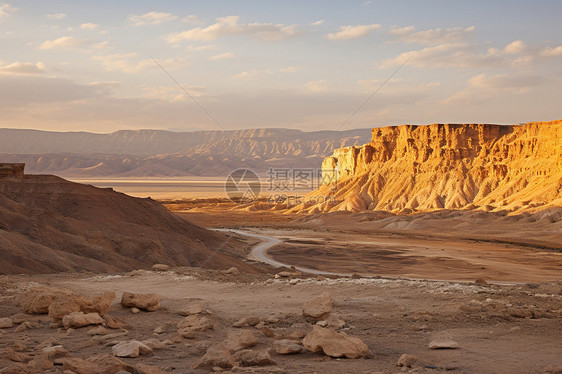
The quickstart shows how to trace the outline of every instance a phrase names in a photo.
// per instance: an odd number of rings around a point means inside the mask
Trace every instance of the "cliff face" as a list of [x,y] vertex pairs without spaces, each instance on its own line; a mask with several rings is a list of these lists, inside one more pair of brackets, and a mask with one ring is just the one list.
[[333,155],[323,160],[322,167],[326,178],[330,178],[333,173],[338,173],[337,185],[323,186],[308,197],[331,197],[331,203],[311,204],[299,207],[304,211],[367,210],[405,211],[447,209],[508,209],[515,210],[556,205],[562,207],[562,120],[550,122],[539,122],[511,126],[476,124],[437,124],[422,126],[406,125],[372,129],[372,141],[360,147],[348,147],[335,150]]

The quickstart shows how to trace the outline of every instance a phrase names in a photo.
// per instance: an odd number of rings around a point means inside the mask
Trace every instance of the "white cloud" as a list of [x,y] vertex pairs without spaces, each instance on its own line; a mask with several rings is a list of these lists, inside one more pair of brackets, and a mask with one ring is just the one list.
[[55,14],[48,14],[44,17],[51,19],[55,19],[60,20],[65,18],[68,16],[64,13],[57,13]]
[[387,32],[391,35],[395,37],[400,41],[405,43],[432,44],[454,43],[462,40],[473,33],[475,29],[473,26],[465,28],[458,27],[456,28],[439,28],[420,31],[416,31],[414,25],[401,28],[392,28]]
[[188,52],[198,52],[202,51],[215,49],[217,47],[214,45],[204,45],[196,46],[190,45],[185,48],[185,50]]
[[507,45],[504,49],[504,53],[509,54],[518,54],[522,53],[525,49],[526,47],[522,40],[516,40]]
[[423,67],[454,67],[458,68],[479,67],[487,67],[511,65],[514,61],[509,61],[501,52],[495,49],[490,49],[485,53],[478,53],[472,45],[465,43],[446,43],[443,44],[424,48],[419,50],[404,52],[393,58],[384,61],[379,67],[384,68],[397,66],[409,59],[409,64],[414,66]]
[[135,26],[152,25],[156,25],[174,20],[178,18],[170,13],[167,13],[152,11],[141,15],[131,15],[127,18]]
[[322,20],[318,20],[309,24],[312,26],[318,26],[324,23],[326,21]]
[[202,24],[203,22],[198,16],[194,15],[189,15],[182,18],[181,21],[185,23],[196,24]]
[[[138,73],[144,70],[159,68],[157,64],[152,59],[138,60],[138,55],[135,53],[130,53],[126,54],[114,54],[99,56],[94,56],[93,59],[101,62],[106,71],[120,71],[131,74]],[[167,69],[171,69],[180,67],[184,67],[188,64],[181,58],[171,58],[160,60],[159,63]]]
[[69,48],[83,48],[100,49],[105,48],[108,44],[108,42],[104,42],[96,43],[91,41],[87,39],[81,39],[70,36],[66,36],[53,40],[48,40],[42,43],[39,48],[44,50],[48,49]]
[[316,80],[314,81],[310,81],[305,84],[305,90],[308,92],[313,93],[317,93],[324,92],[328,90],[328,85],[326,80]]
[[340,27],[338,32],[326,34],[325,37],[330,40],[347,40],[359,38],[366,36],[373,31],[382,27],[380,24],[371,24],[369,25],[343,26]]
[[492,75],[480,74],[469,79],[467,87],[448,98],[443,100],[443,104],[452,105],[468,105],[480,103],[490,99],[501,95],[503,97],[510,94],[515,94],[517,95],[527,93],[530,88],[542,85],[545,79],[535,75],[505,74]]
[[210,60],[217,60],[230,59],[234,57],[235,56],[231,53],[227,52],[226,53],[218,54],[211,57],[210,56]]
[[0,74],[5,75],[34,75],[41,74],[45,72],[45,64],[41,62],[33,63],[12,62],[11,64],[3,65],[0,61]]
[[252,70],[239,73],[233,76],[234,79],[250,79],[255,78],[259,76],[268,75],[274,73],[270,70],[268,69],[266,70]]
[[[188,95],[176,86],[160,86],[156,87],[150,86],[144,84],[139,86],[143,91],[142,97],[148,99],[152,99],[162,101],[167,101],[172,103],[186,101],[190,101],[191,99]],[[181,84],[192,96],[198,97],[203,96],[206,88],[203,86],[191,86],[187,84]]]
[[17,10],[17,8],[16,8],[11,5],[7,3],[0,3],[0,18],[6,17],[7,16],[11,14]]
[[66,48],[72,48],[81,47],[86,45],[90,43],[90,41],[86,39],[78,39],[71,36],[65,36],[52,40],[48,40],[42,43],[39,48],[42,49]]
[[562,46],[557,46],[559,47],[548,47],[542,50],[540,53],[541,56],[548,57],[562,56]]
[[249,35],[265,41],[274,41],[296,36],[298,33],[295,29],[295,25],[288,25],[265,23],[239,23],[239,16],[229,16],[227,17],[217,18],[217,22],[204,28],[198,27],[178,33],[174,33],[167,36],[168,43],[177,43],[186,40],[214,40],[222,36],[233,35]]
[[288,67],[287,67],[279,69],[280,72],[283,73],[295,73],[302,70],[304,68],[301,66],[290,66]]
[[98,28],[99,26],[98,24],[90,23],[82,23],[80,26],[81,29],[86,30],[92,30]]

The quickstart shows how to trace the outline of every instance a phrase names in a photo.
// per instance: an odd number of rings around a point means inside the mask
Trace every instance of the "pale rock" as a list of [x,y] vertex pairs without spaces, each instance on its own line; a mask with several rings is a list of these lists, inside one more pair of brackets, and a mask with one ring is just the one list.
[[303,316],[319,319],[323,319],[328,317],[332,309],[333,303],[331,293],[326,292],[304,304],[303,311]]
[[121,303],[124,307],[135,307],[147,311],[151,312],[157,310],[160,306],[160,299],[158,295],[154,294],[136,294],[127,292],[123,292]]
[[402,354],[398,360],[397,362],[397,366],[402,367],[411,367],[416,363],[418,359],[416,356],[408,354]]
[[140,309],[139,309],[135,307],[134,307],[130,309],[131,313],[136,314],[140,313]]
[[234,327],[238,328],[251,326],[253,327],[258,325],[261,321],[259,317],[253,316],[244,316],[233,324],[233,328]]
[[179,315],[186,316],[197,314],[201,314],[206,313],[205,305],[203,303],[195,302],[197,303],[192,303],[178,312]]
[[208,317],[197,314],[186,317],[186,318],[180,321],[177,325],[179,335],[185,338],[190,339],[194,338],[196,332],[203,332],[209,330],[214,329],[214,325]]
[[150,347],[139,341],[133,340],[121,342],[112,347],[112,355],[119,357],[127,357],[134,358],[140,355],[147,355],[152,353],[154,351]]
[[159,368],[155,366],[145,365],[147,364],[138,363],[135,367],[136,370],[138,374],[165,374],[165,371],[164,371]]
[[196,369],[204,367],[209,367],[232,368],[236,363],[232,355],[223,343],[211,346],[207,350],[204,356],[194,365],[193,365],[192,369]]
[[104,319],[100,317],[98,313],[90,313],[86,314],[82,312],[74,312],[64,316],[62,320],[63,326],[68,329],[71,328],[78,328],[90,325],[96,325],[104,323]]
[[278,340],[274,341],[273,347],[276,353],[282,355],[292,354],[296,354],[302,352],[304,348],[301,344],[299,344],[292,340],[286,339],[281,339],[283,340]]
[[124,371],[130,373],[135,373],[135,368],[131,365],[109,354],[104,354],[102,355],[94,356],[87,359],[86,360],[78,358],[64,358],[56,360],[54,364],[60,364],[64,370],[69,370],[77,374],[99,374],[116,373],[120,371]]
[[50,360],[54,360],[60,358],[62,358],[68,356],[69,352],[61,345],[55,345],[57,346],[52,346],[43,348],[42,351]]
[[165,272],[169,270],[170,268],[168,265],[164,264],[156,264],[151,267],[152,272],[153,271],[161,272]]
[[303,340],[303,346],[308,350],[314,352],[322,352],[326,355],[332,357],[344,357],[353,359],[363,357],[368,351],[368,347],[358,338],[350,336],[343,332],[339,333],[334,330],[325,328],[318,326],[314,326],[312,331]]
[[152,338],[144,340],[141,342],[153,350],[156,350],[165,348],[166,344],[155,338]]
[[6,317],[2,318],[0,318],[0,328],[9,328],[13,327],[14,323],[13,324],[12,318]]
[[234,267],[229,268],[229,269],[224,271],[224,274],[231,275],[239,275],[241,274],[238,268]]
[[429,349],[459,349],[459,346],[457,342],[451,339],[439,338],[434,340],[433,340],[428,344]]
[[258,341],[257,337],[250,331],[246,330],[234,330],[228,332],[227,336],[224,342],[225,347],[231,352],[236,352],[243,349],[249,348],[256,345]]
[[253,350],[245,349],[234,353],[234,360],[244,367],[257,366],[263,366],[274,365],[276,364],[271,358],[267,350]]

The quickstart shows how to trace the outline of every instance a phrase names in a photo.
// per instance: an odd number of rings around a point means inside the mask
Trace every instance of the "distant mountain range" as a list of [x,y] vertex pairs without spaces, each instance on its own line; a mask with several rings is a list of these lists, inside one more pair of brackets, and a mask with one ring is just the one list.
[[320,168],[322,159],[332,153],[335,148],[364,144],[370,140],[371,129],[360,129],[344,131],[321,131],[307,132],[291,129],[254,129],[227,131],[174,132],[157,130],[123,130],[108,134],[97,134],[85,132],[55,132],[15,129],[0,129],[0,162],[25,162],[27,174],[54,174],[66,177],[170,177],[193,176],[223,176],[237,168],[249,168],[263,175],[270,168]]

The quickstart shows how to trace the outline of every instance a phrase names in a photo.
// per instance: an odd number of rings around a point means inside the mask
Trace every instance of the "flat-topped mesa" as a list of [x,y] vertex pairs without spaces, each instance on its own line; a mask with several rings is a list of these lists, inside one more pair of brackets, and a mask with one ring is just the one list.
[[0,163],[0,178],[13,177],[19,178],[23,178],[24,177],[24,173],[25,163]]
[[461,208],[472,209],[480,207],[487,210],[498,209],[520,209],[525,207],[541,205],[562,205],[562,120],[550,122],[536,122],[523,125],[456,124],[408,125],[386,127],[373,129],[371,142],[362,146],[336,149],[332,156],[325,158],[322,164],[324,180],[330,180],[337,169],[338,181],[337,186],[323,186],[309,196],[332,197],[330,205],[326,203],[298,207],[303,211],[364,210],[385,210],[389,211],[414,210],[456,209]]

